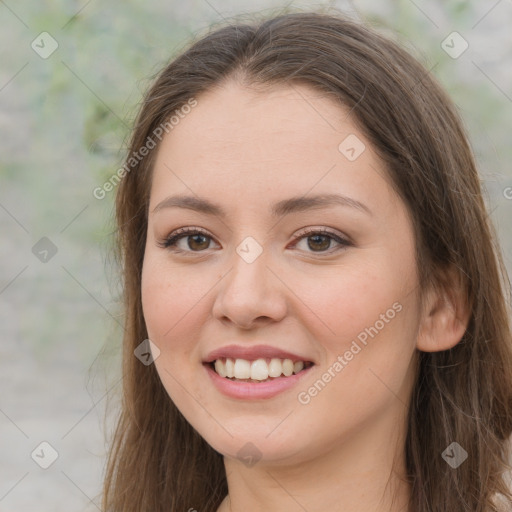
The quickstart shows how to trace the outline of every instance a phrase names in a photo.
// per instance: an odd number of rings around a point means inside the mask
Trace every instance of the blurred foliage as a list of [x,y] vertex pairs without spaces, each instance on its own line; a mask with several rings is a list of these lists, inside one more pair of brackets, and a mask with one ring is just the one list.
[[[66,153],[79,154],[86,170],[100,183],[109,177],[119,165],[123,156],[123,146],[142,94],[152,77],[181,45],[193,34],[199,23],[204,26],[220,18],[205,2],[191,1],[187,7],[176,2],[163,3],[155,2],[143,3],[132,0],[87,3],[70,0],[50,0],[33,5],[13,4],[12,8],[30,29],[15,27],[12,39],[26,38],[47,30],[59,43],[59,50],[45,61],[32,54],[27,44],[14,45],[12,62],[30,61],[30,71],[37,80],[37,88],[29,81],[16,79],[16,86],[30,106],[31,121],[35,123],[38,135],[64,144]],[[456,1],[423,3],[422,10],[410,0],[382,2],[378,13],[371,2],[360,2],[359,12],[374,25],[395,36],[429,67],[437,63],[433,72],[459,105],[471,105],[471,116],[479,119],[479,124],[491,131],[497,120],[503,120],[503,96],[485,81],[468,87],[460,66],[447,56],[440,47],[440,30],[430,21],[426,11],[437,5],[452,27],[467,27],[479,15],[476,1]],[[21,176],[15,164],[28,155],[15,155],[4,157],[0,169],[1,176],[12,179]],[[9,19],[8,27],[18,23],[4,8],[3,17]],[[248,3],[238,10],[251,10]],[[504,148],[510,157],[508,144]]]

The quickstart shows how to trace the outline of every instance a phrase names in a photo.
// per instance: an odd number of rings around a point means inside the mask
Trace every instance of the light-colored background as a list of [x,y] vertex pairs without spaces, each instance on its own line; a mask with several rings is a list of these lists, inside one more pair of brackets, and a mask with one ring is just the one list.
[[[244,11],[281,8],[285,2],[206,0],[177,1],[87,0],[24,1],[0,0],[0,236],[0,511],[92,511],[101,509],[99,497],[105,459],[105,436],[111,429],[113,413],[103,429],[106,404],[113,411],[121,387],[119,377],[120,319],[119,284],[111,269],[107,251],[111,245],[113,192],[100,201],[91,193],[120,167],[128,129],[148,80],[191,36],[205,30],[208,25]],[[384,1],[330,2],[356,17],[363,16],[385,32],[392,31],[439,78],[457,104],[470,135],[485,187],[491,216],[497,226],[509,273],[512,267],[512,199],[505,199],[504,190],[512,185],[510,131],[512,115],[512,1]],[[450,57],[440,45],[453,30],[459,32],[470,46],[457,60]],[[47,470],[39,467],[30,456],[43,440],[51,443],[59,456]],[[44,263],[31,250],[42,237],[49,237],[58,252]],[[49,49],[49,40],[38,36],[47,31],[60,45],[46,60],[30,47],[34,39],[41,53]],[[40,461],[51,456],[49,450],[38,448],[33,457]],[[291,2],[296,7],[310,8],[327,3]]]

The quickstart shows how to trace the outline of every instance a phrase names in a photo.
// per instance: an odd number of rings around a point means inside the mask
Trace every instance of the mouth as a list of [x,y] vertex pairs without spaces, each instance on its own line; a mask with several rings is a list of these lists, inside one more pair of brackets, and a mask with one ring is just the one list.
[[305,361],[288,359],[272,358],[260,358],[255,360],[227,358],[219,358],[213,361],[202,363],[212,370],[219,376],[229,381],[235,382],[258,383],[264,383],[280,379],[284,379],[305,372],[315,364],[310,361]]

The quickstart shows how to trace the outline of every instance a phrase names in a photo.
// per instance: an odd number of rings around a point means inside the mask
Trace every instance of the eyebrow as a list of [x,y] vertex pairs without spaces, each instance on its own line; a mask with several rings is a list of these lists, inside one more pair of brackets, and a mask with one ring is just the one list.
[[[347,196],[338,194],[322,194],[308,197],[301,196],[295,197],[282,200],[274,204],[271,208],[271,214],[275,217],[283,216],[288,214],[323,208],[331,206],[340,206],[353,208],[369,215],[373,215],[370,209],[363,203]],[[225,219],[228,215],[223,207],[208,200],[197,196],[175,195],[166,198],[162,201],[153,209],[153,214],[165,208],[179,207],[218,217]]]

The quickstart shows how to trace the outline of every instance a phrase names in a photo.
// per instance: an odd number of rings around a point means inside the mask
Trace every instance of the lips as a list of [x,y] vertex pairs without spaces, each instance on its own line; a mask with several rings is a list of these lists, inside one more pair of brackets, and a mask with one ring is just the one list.
[[313,369],[313,364],[295,374],[288,376],[282,376],[275,378],[269,378],[260,382],[249,379],[232,379],[219,375],[215,370],[212,362],[202,364],[210,381],[219,392],[228,398],[242,400],[264,400],[272,398],[296,387]]
[[315,364],[309,357],[283,350],[267,345],[243,346],[239,345],[229,345],[212,351],[204,360],[203,365],[218,390],[229,397],[246,399],[269,398],[294,386]]

